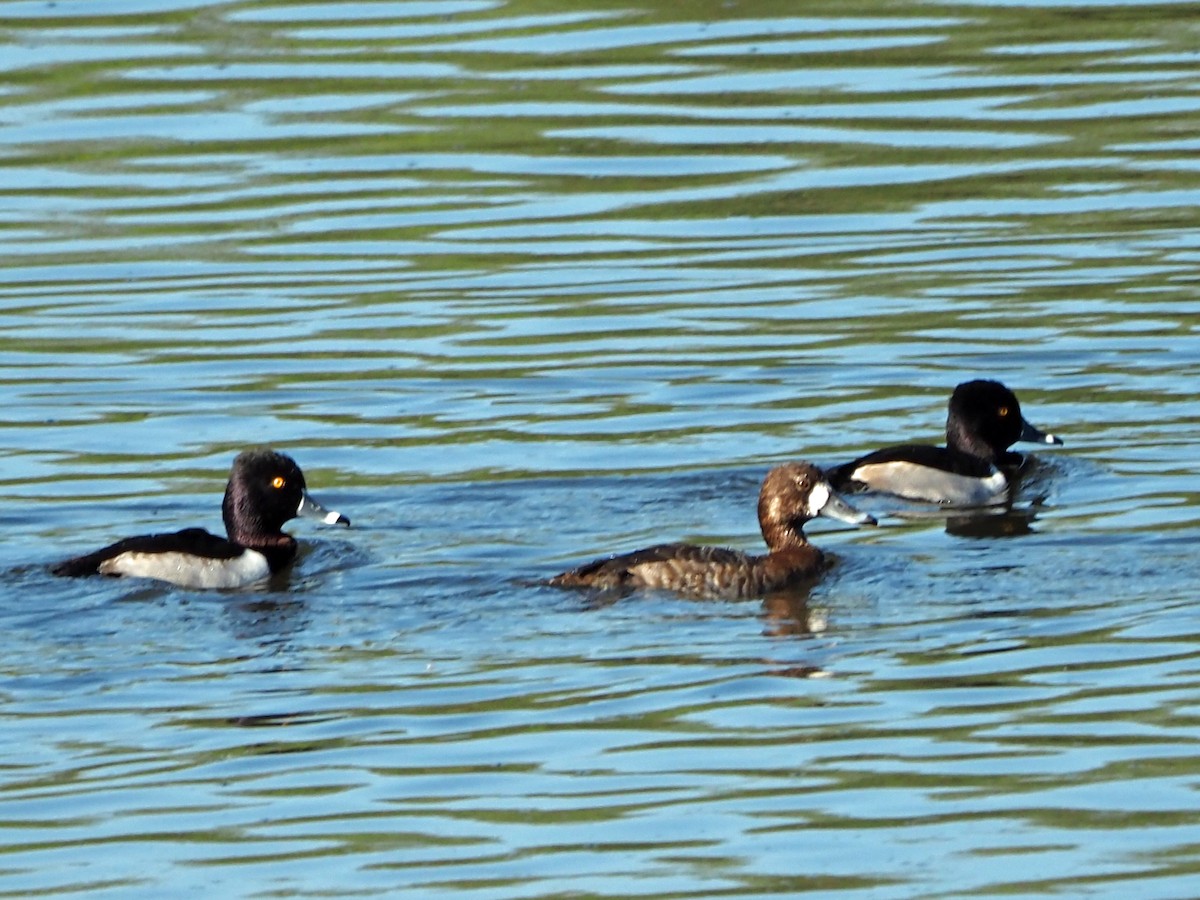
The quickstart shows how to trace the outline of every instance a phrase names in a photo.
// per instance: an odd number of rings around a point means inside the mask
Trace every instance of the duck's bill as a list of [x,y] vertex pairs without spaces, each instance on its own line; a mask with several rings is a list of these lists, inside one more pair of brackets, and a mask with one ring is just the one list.
[[824,502],[815,512],[819,515],[849,524],[874,526],[878,524],[876,519],[872,516],[855,508],[833,491],[828,489],[828,495]]
[[305,492],[296,511],[297,516],[315,520],[330,525],[350,526],[350,520],[340,513],[326,509],[314,500]]
[[1062,446],[1063,442],[1060,438],[1053,434],[1043,432],[1026,420],[1022,418],[1022,430],[1018,438],[1019,442],[1042,443]]

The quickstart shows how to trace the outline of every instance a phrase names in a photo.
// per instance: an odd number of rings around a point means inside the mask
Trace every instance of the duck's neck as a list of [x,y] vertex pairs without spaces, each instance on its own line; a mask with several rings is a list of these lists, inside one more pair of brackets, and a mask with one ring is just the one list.
[[761,524],[762,533],[765,541],[771,553],[779,553],[791,549],[798,549],[810,546],[807,539],[800,527],[785,523],[766,521]]
[[282,522],[276,521],[267,522],[244,496],[233,491],[232,482],[224,497],[222,507],[222,515],[227,535],[231,541],[267,554],[278,548],[291,548],[290,552],[295,555],[295,540],[281,531]]
[[277,571],[287,565],[295,558],[298,548],[298,542],[291,536],[282,532],[266,535],[261,533],[231,528],[228,533],[231,541],[260,553],[267,558],[272,572]]
[[243,503],[239,509],[239,501],[232,491],[227,489],[223,502],[223,519],[229,540],[239,545],[257,551],[266,557],[272,571],[277,571],[290,563],[295,557],[298,545],[294,538],[280,530],[278,525],[272,527],[266,523],[252,510]]
[[961,452],[994,463],[998,457],[998,451],[981,437],[970,432],[958,423],[948,423],[946,430],[946,442],[949,449]]

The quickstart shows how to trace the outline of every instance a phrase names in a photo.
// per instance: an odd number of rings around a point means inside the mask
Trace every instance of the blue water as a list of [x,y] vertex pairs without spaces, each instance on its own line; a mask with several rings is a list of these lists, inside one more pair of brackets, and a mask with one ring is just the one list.
[[[0,670],[0,895],[680,897],[797,895],[1189,897],[1200,893],[1196,804],[1200,639],[1196,435],[1198,192],[1195,15],[1189,4],[976,3],[662,8],[493,2],[309,3],[0,3]],[[537,581],[601,554],[677,539],[759,549],[754,500],[764,471],[787,458],[833,463],[899,440],[939,441],[952,386],[973,377],[1001,378],[1018,392],[1027,419],[1065,438],[1064,448],[1037,448],[1011,510],[954,517],[875,497],[878,530],[813,522],[808,533],[836,564],[809,592],[719,603],[648,593],[605,603]],[[268,587],[208,594],[139,581],[52,579],[46,565],[131,533],[220,524],[220,496],[234,454],[259,443],[293,454],[316,497],[354,520],[349,532],[294,523],[302,557]]]

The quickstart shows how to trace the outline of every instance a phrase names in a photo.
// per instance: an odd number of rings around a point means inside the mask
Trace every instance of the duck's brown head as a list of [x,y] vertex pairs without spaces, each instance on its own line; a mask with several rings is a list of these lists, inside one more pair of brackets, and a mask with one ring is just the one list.
[[758,510],[760,524],[764,538],[771,549],[777,549],[789,543],[804,543],[803,524],[820,515],[855,525],[877,525],[873,517],[854,508],[836,493],[821,470],[810,462],[799,461],[785,464],[772,469],[765,478],[760,492]]

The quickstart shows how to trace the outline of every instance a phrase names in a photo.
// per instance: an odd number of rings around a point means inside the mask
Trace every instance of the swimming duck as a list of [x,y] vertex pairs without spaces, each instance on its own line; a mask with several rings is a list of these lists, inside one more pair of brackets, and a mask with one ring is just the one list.
[[876,524],[874,518],[854,509],[834,492],[820,470],[809,462],[793,462],[772,469],[765,478],[759,494],[758,513],[761,530],[770,552],[756,557],[733,549],[677,543],[665,544],[595,561],[551,578],[548,584],[561,587],[583,587],[607,590],[647,588],[669,590],[702,597],[749,598],[780,590],[818,574],[824,568],[824,554],[808,542],[801,527],[818,514],[852,524]]
[[190,588],[232,588],[254,583],[290,565],[299,549],[295,539],[281,530],[285,522],[299,515],[329,524],[350,525],[349,520],[339,513],[326,510],[308,495],[303,473],[291,457],[267,448],[244,451],[235,458],[221,507],[228,536],[227,540],[200,528],[126,538],[94,552],[54,565],[51,570],[54,575],[74,577],[97,574],[151,578]]
[[1010,477],[1005,469],[1014,470],[1022,463],[1022,456],[1007,449],[1017,441],[1062,445],[1059,437],[1041,431],[1025,420],[1014,392],[995,380],[973,380],[958,385],[950,398],[946,428],[946,446],[902,445],[878,450],[829,471],[830,484],[843,491],[880,491],[913,500],[926,501],[957,507],[998,505],[1009,499]]

